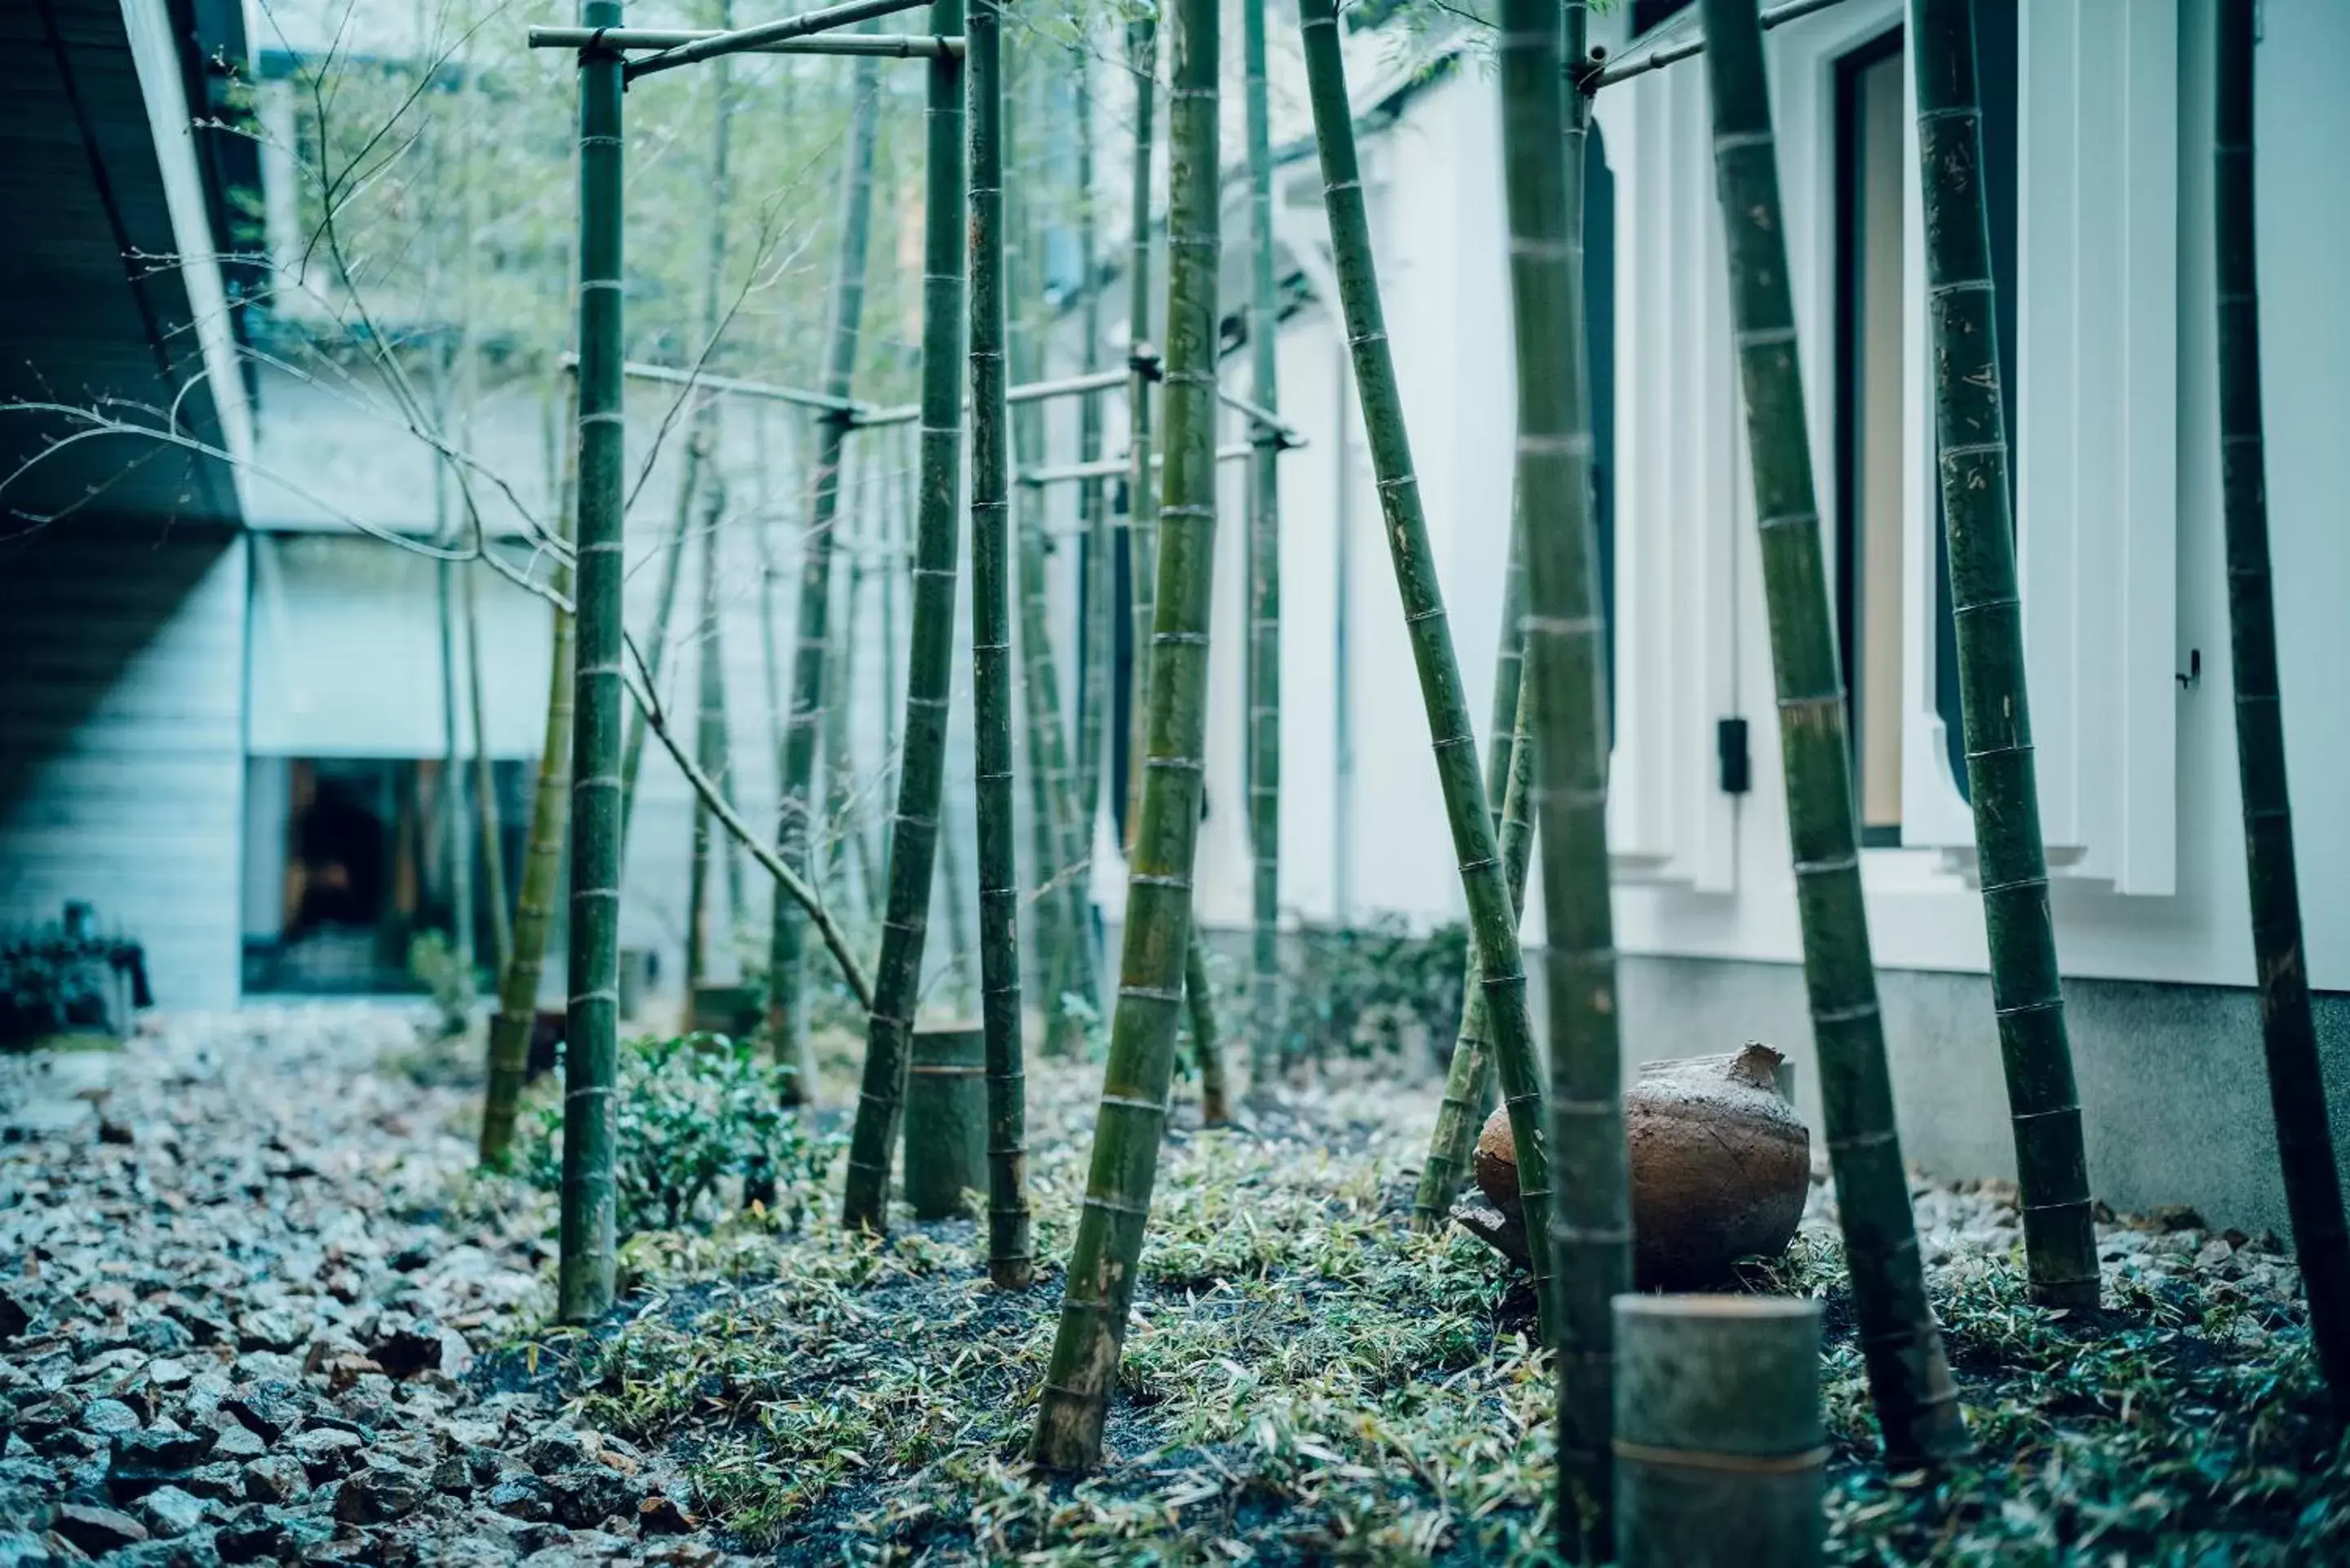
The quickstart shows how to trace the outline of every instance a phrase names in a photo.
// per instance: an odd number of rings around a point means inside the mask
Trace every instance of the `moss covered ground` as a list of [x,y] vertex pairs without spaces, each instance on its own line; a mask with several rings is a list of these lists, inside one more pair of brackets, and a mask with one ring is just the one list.
[[[703,1519],[740,1548],[787,1563],[1538,1563],[1545,1560],[1553,1471],[1548,1361],[1532,1344],[1531,1298],[1483,1246],[1462,1234],[1416,1235],[1406,1218],[1432,1097],[1370,1075],[1304,1093],[1250,1129],[1204,1131],[1181,1111],[1163,1163],[1104,1470],[1079,1481],[1033,1475],[1023,1460],[1082,1182],[1097,1068],[1043,1063],[1030,1078],[1040,1282],[1025,1293],[992,1290],[972,1223],[904,1224],[883,1241],[840,1232],[821,1202],[795,1231],[754,1216],[702,1234],[639,1235],[626,1251],[637,1294],[596,1334],[537,1334],[495,1359],[509,1373],[523,1357],[588,1421],[679,1458],[697,1483]],[[2020,1258],[1998,1245],[1938,1244],[1932,1281],[1979,1448],[1974,1461],[1937,1476],[1879,1470],[1834,1232],[1817,1204],[1790,1254],[1749,1284],[1822,1297],[1830,1335],[1823,1385],[1834,1446],[1827,1523],[1835,1562],[1955,1563],[2288,1563],[2350,1561],[2350,1480],[2328,1433],[2298,1305],[2194,1270],[2138,1269],[2135,1244],[2115,1248],[2106,1311],[2053,1314],[2025,1303]]]

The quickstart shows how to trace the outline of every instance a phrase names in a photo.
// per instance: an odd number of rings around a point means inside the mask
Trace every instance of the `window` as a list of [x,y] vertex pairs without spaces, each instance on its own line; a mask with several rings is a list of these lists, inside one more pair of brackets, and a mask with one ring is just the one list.
[[1902,798],[1904,483],[1903,479],[1905,106],[1901,35],[1896,30],[1845,57],[1837,68],[1837,159],[1836,251],[1838,317],[1836,447],[1835,592],[1863,844],[1899,844]]

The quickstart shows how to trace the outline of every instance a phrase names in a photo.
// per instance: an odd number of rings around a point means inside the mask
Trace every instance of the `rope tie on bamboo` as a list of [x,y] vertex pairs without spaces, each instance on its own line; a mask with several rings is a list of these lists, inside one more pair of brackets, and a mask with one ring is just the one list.
[[1954,606],[1954,615],[1971,615],[1987,611],[2020,607],[2020,596],[2009,595]]
[[601,1003],[617,1004],[619,994],[617,987],[608,988],[598,988],[574,993],[567,999],[571,1005],[590,1005]]
[[1760,1456],[1680,1449],[1649,1446],[1617,1438],[1610,1443],[1616,1457],[1639,1463],[1731,1473],[1759,1475],[1798,1474],[1823,1467],[1830,1451],[1825,1446],[1781,1456]]
[[592,900],[618,900],[619,894],[617,888],[582,887],[575,890],[573,896],[574,902]]
[[1939,299],[1956,295],[1970,293],[1991,293],[1995,286],[1994,282],[1987,278],[1967,278],[1950,280],[1929,286],[1927,292],[1929,300]]
[[1859,863],[1856,851],[1814,859],[1795,859],[1793,864],[1794,873],[1798,877],[1840,873],[1856,868]]
[[1122,999],[1130,998],[1138,1001],[1172,1003],[1183,1002],[1186,992],[1180,988],[1165,988],[1129,983],[1120,985],[1119,994]]
[[1081,1200],[1081,1207],[1139,1219],[1148,1219],[1149,1205],[1126,1203],[1114,1199],[1096,1197],[1089,1194]]
[[1770,148],[1774,140],[1773,131],[1766,129],[1729,131],[1718,133],[1713,140],[1713,149],[1717,157],[1724,153],[1746,151],[1757,148]]
[[2037,748],[2031,742],[2018,742],[1966,750],[1965,756],[1968,761],[1975,761],[2032,754]]
[[1790,346],[1795,342],[1797,335],[1794,325],[1783,327],[1759,327],[1739,331],[1733,334],[1734,346],[1742,352],[1749,348]]
[[2002,440],[1984,442],[1947,445],[1940,449],[1939,457],[1946,463],[1951,460],[2006,453],[2006,444]]
[[1518,436],[1516,449],[1520,455],[1552,457],[1588,456],[1596,450],[1594,439],[1588,432],[1577,433],[1528,433]]
[[1824,693],[1779,697],[1775,704],[1783,716],[1799,713],[1804,710],[1818,710],[1840,717],[1846,706],[1846,695],[1840,685],[1836,689]]
[[[2013,1113],[2011,1117],[2012,1122],[2021,1123],[2040,1121],[2078,1116],[2081,1108],[2077,1103],[2068,1103],[2064,1105],[2033,1111]],[[2061,1202],[2036,1206],[2043,1209],[2063,1210],[2079,1207],[2086,1199],[2068,1199]],[[2028,1210],[2035,1206],[2024,1205]]]
[[1847,1008],[1821,1010],[1814,1012],[1814,1025],[1831,1025],[1856,1021],[1876,1016],[1880,1011],[1877,1000],[1872,999]]
[[1188,889],[1193,885],[1188,877],[1171,874],[1145,873],[1137,871],[1129,875],[1129,883],[1136,886],[1157,887]]
[[1139,1096],[1124,1096],[1105,1092],[1100,1102],[1105,1106],[1114,1106],[1162,1116],[1166,1114],[1166,1106],[1163,1101]]
[[1978,890],[1986,898],[1992,895],[2047,887],[2050,879],[2043,875],[2009,879],[2002,882],[1982,884]]
[[609,1098],[617,1092],[612,1085],[583,1085],[567,1089],[564,1097],[567,1104],[574,1101]]
[[1145,755],[1144,767],[1196,773],[1204,772],[1204,760],[1200,758],[1174,756]]
[[1887,1146],[1896,1141],[1897,1135],[1889,1129],[1874,1129],[1865,1132],[1853,1134],[1841,1138],[1832,1137],[1826,1141],[1832,1155],[1840,1151],[1864,1151]]

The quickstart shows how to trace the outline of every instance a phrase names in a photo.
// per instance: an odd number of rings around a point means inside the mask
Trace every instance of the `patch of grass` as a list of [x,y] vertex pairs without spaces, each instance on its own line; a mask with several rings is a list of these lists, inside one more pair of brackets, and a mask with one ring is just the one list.
[[[638,1237],[628,1263],[650,1287],[618,1329],[580,1356],[575,1394],[588,1418],[681,1458],[722,1527],[786,1563],[1003,1561],[1032,1563],[1544,1563],[1554,1470],[1549,1360],[1530,1347],[1530,1299],[1478,1242],[1410,1232],[1406,1184],[1424,1148],[1427,1098],[1371,1079],[1314,1096],[1278,1135],[1180,1130],[1166,1149],[1103,1471],[1077,1481],[1032,1475],[1024,1462],[1080,1191],[1098,1070],[1046,1062],[1031,1068],[1034,1173],[1043,1281],[1024,1294],[991,1290],[972,1222],[902,1227],[887,1241],[841,1233],[821,1212],[793,1236],[758,1217],[701,1234]],[[1980,1453],[1937,1478],[1882,1475],[1834,1235],[1809,1229],[1757,1286],[1820,1296],[1826,1307],[1830,1558],[1853,1563],[2289,1563],[2350,1560],[2350,1478],[2334,1456],[2303,1329],[2291,1312],[2251,1303],[2224,1285],[2116,1283],[2102,1314],[2048,1314],[2025,1301],[2020,1259],[1963,1251],[1933,1277]]]

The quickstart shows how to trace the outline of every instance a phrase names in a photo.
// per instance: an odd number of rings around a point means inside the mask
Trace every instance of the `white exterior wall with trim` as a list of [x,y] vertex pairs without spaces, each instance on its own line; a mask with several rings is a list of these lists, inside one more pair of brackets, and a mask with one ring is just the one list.
[[[2021,566],[2062,958],[2068,975],[2246,987],[2252,978],[2237,806],[2215,452],[2209,119],[2212,19],[2210,0],[2033,0],[2021,7],[2018,402]],[[1627,953],[1786,964],[1800,958],[1737,389],[1731,374],[1702,58],[1607,90],[1598,106],[1617,187],[1618,739],[1613,812],[1618,939]],[[2272,522],[2308,954],[2320,990],[2350,990],[2350,817],[2331,797],[2350,760],[2350,715],[2334,698],[2350,640],[2337,601],[2350,579],[2350,537],[2334,521],[2350,484],[2350,451],[2335,427],[2350,361],[2350,311],[2326,274],[2350,237],[2350,110],[2331,85],[2350,59],[2350,14],[2324,0],[2268,0],[2260,55],[2261,225]],[[1512,372],[1504,302],[1493,80],[1472,65],[1428,88],[1366,145],[1387,307],[1461,664],[1483,724],[1507,508]],[[1284,333],[1284,411],[1313,444],[1284,459],[1285,905],[1309,922],[1329,919],[1327,695],[1339,688],[1328,624],[1330,469],[1341,444],[1353,463],[1352,694],[1356,759],[1355,914],[1453,919],[1461,906],[1357,431],[1340,428],[1325,371],[1337,347],[1327,314],[1309,307]],[[1908,312],[1905,847],[1867,851],[1865,870],[1877,961],[1887,969],[1981,972],[1986,964],[1968,819],[1934,703],[1931,415],[1920,286]],[[1769,36],[1784,192],[1824,514],[1833,501],[1833,68],[1836,56],[1900,23],[1899,0],[1852,0]],[[1246,857],[1221,853],[1202,864],[1201,911],[1211,926],[1245,923]],[[1735,798],[1717,788],[1714,723],[1734,714],[1750,720],[1753,790]],[[1914,275],[1923,245],[1912,175],[1907,251]],[[1293,245],[1310,245],[1319,216],[1293,213]]]

